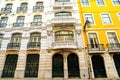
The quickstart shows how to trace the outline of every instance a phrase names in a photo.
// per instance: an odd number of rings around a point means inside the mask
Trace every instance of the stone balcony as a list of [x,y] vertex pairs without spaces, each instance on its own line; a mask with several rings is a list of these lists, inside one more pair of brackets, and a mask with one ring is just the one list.
[[111,52],[120,52],[120,43],[109,43],[111,44],[107,44],[108,48],[108,51]]
[[52,24],[56,24],[65,23],[76,23],[77,21],[75,18],[71,17],[60,17],[62,18],[55,17],[57,18],[53,18],[51,21]]
[[53,42],[52,44],[52,48],[55,49],[68,48],[72,48],[73,49],[78,48],[77,43],[78,42],[70,41],[56,41],[58,42]]

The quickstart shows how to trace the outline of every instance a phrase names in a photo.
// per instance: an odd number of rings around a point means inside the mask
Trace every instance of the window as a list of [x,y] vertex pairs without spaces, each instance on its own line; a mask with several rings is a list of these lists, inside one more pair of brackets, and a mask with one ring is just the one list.
[[63,31],[57,31],[55,34],[55,40],[58,41],[62,41],[73,40],[74,39],[73,36],[73,32],[71,31],[65,30],[61,30]]
[[2,17],[1,20],[0,25],[0,29],[2,27],[6,27],[8,19],[8,17]]
[[120,20],[120,13],[118,13],[118,17]]
[[29,4],[25,3],[22,3],[20,7],[17,8],[17,11],[27,11],[27,5]]
[[116,35],[115,32],[107,32],[109,43],[118,43],[118,40]]
[[82,0],[82,5],[85,6],[89,6],[89,4],[88,0]]
[[40,42],[41,38],[41,34],[39,33],[31,33],[30,38],[30,42]]
[[92,49],[93,48],[98,48],[98,44],[99,44],[98,40],[97,35],[96,33],[89,33],[88,35],[89,37],[89,41]]
[[55,13],[55,17],[58,18],[67,18],[72,17],[72,13],[70,12],[57,12],[59,13]]
[[24,18],[26,17],[22,16],[18,16],[16,22],[17,23],[24,23]]
[[113,0],[113,4],[116,5],[120,5],[120,0]]
[[21,6],[23,8],[27,7],[27,3],[22,3]]
[[106,24],[111,24],[112,22],[110,18],[109,14],[101,14],[103,23]]
[[19,33],[15,33],[17,34],[13,34],[11,38],[11,42],[14,43],[20,43],[21,41],[21,37],[23,36]]
[[43,6],[43,2],[38,2],[37,1],[36,6]]
[[8,4],[7,3],[6,8],[12,9],[12,4]]
[[97,4],[100,6],[104,6],[105,5],[103,0],[97,0]]
[[34,22],[41,22],[42,18],[42,16],[40,15],[35,15],[33,21]]
[[1,12],[5,13],[10,12],[11,12],[12,6],[12,4],[7,4],[5,8],[1,8]]
[[92,14],[84,14],[85,21],[86,20],[88,20],[92,23],[90,24],[94,24],[94,22]]

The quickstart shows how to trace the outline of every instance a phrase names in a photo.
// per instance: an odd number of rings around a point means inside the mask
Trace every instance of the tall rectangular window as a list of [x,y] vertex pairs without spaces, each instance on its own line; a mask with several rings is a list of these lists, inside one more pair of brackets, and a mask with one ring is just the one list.
[[105,4],[103,0],[97,0],[97,4],[100,6],[104,6]]
[[0,34],[0,49],[1,47],[2,40],[3,38],[3,34]]
[[118,17],[120,21],[120,13],[118,13]]
[[92,14],[84,14],[85,21],[86,20],[88,20],[92,23],[90,24],[94,24],[94,22]]
[[103,23],[106,24],[111,24],[112,22],[110,18],[109,14],[101,14]]
[[42,18],[42,16],[40,15],[35,15],[33,21],[34,22],[41,22]]
[[89,4],[88,0],[82,0],[82,5],[85,6],[89,6]]
[[112,0],[114,5],[120,5],[120,0]]

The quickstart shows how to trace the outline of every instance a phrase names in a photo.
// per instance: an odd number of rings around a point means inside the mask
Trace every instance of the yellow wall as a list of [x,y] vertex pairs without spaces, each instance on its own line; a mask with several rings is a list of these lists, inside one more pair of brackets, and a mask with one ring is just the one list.
[[[91,13],[93,14],[93,18],[95,23],[93,26],[92,24],[90,28],[87,28],[86,32],[83,31],[85,45],[86,44],[87,46],[88,42],[87,33],[90,32],[97,32],[98,34],[98,38],[100,42],[100,44],[107,44],[108,42],[107,36],[106,33],[108,31],[115,31],[119,39],[117,40],[120,40],[120,19],[118,17],[117,13],[120,12],[120,6],[114,6],[112,2],[112,0],[104,0],[105,4],[105,6],[98,6],[97,2],[95,1],[97,0],[88,0],[90,5],[88,6],[82,6],[82,1],[80,0],[78,0],[78,4],[80,16],[80,18],[82,26],[83,27],[85,22],[84,21],[83,13]],[[103,12],[108,13],[109,13],[111,18],[112,24],[103,24],[102,21],[100,13],[105,13]]]

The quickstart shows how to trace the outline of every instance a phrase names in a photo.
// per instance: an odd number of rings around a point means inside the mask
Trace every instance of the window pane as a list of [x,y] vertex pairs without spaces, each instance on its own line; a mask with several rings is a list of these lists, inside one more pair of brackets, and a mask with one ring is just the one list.
[[88,0],[82,0],[82,5],[85,6],[89,6],[89,4]]
[[92,23],[90,24],[94,24],[94,22],[92,14],[86,14],[84,15],[85,19],[86,20],[88,20]]
[[109,14],[102,14],[101,17],[102,15],[102,19],[104,24],[108,24],[112,23],[110,18]]
[[103,0],[97,0],[98,5],[101,6],[105,5]]

